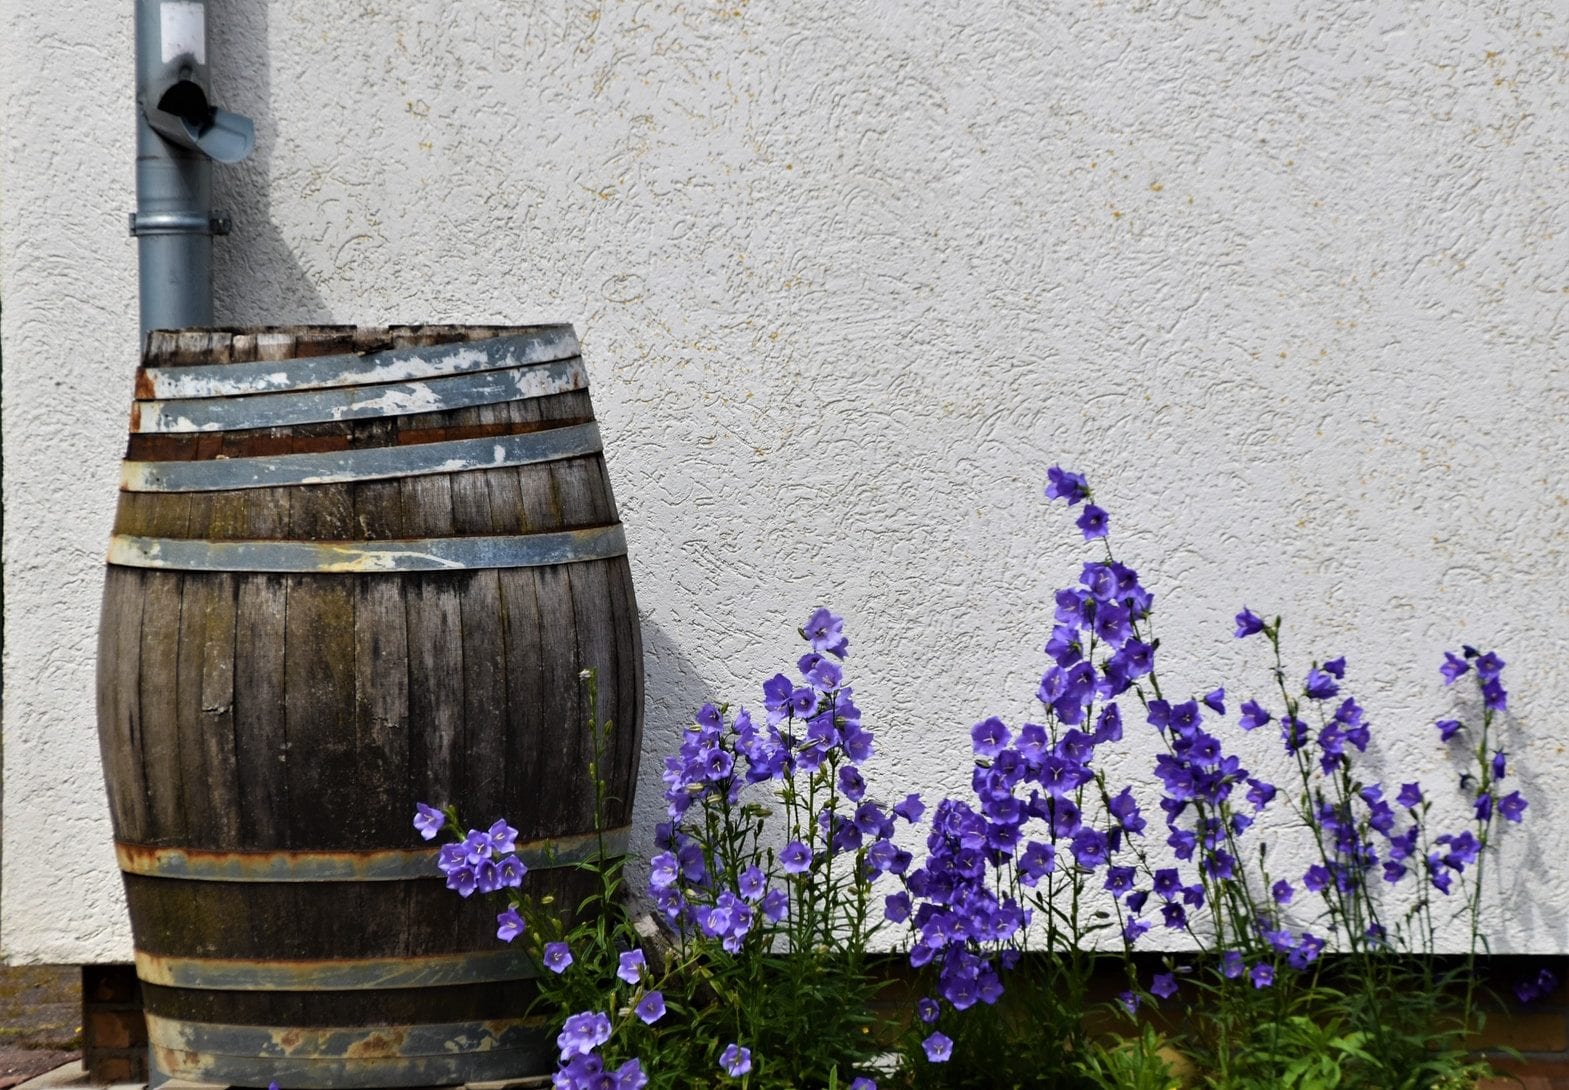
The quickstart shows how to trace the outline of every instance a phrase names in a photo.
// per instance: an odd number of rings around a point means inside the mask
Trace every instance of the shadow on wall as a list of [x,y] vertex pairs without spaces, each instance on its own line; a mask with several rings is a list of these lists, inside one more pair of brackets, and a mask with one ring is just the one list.
[[697,710],[705,703],[720,703],[720,698],[701,680],[699,670],[680,647],[660,627],[644,618],[641,622],[645,668],[645,716],[634,815],[632,862],[635,888],[641,888],[644,865],[652,852],[654,824],[666,820],[662,775],[664,758],[678,751],[683,730],[692,723]]
[[243,163],[214,170],[214,207],[232,213],[234,234],[214,241],[214,296],[216,321],[221,324],[293,324],[332,323],[335,316],[273,220],[271,201],[272,161],[279,127],[272,97],[272,48],[269,37],[270,4],[238,0],[207,0],[215,98],[227,108],[251,117],[256,122],[257,148]]
[[[1504,906],[1508,914],[1501,920],[1498,934],[1506,936],[1526,936],[1521,946],[1501,945],[1499,951],[1530,953],[1537,947],[1548,953],[1560,953],[1562,948],[1549,948],[1547,943],[1534,943],[1534,937],[1551,934],[1553,926],[1549,911],[1561,894],[1550,868],[1540,864],[1553,858],[1550,832],[1563,827],[1549,782],[1531,776],[1527,769],[1524,776],[1512,784],[1507,779],[1499,789],[1519,790],[1529,803],[1521,825],[1505,825],[1504,841],[1524,841],[1508,847],[1507,851],[1526,864],[1507,868],[1494,866],[1490,879],[1498,884],[1496,901],[1491,888],[1484,895],[1486,901]],[[1512,780],[1517,770],[1511,769],[1509,775]]]

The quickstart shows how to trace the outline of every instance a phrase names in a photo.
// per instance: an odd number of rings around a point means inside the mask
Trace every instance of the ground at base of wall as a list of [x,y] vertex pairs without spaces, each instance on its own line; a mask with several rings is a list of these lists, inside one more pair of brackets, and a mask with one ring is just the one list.
[[1503,1072],[1513,1072],[1509,1077],[1484,1080],[1477,1090],[1569,1090],[1569,1066],[1555,1061],[1538,1061],[1521,1064],[1504,1062],[1496,1062],[1494,1067]]
[[[86,1085],[85,1075],[62,1070],[82,1058],[83,968],[74,966],[0,966],[0,1090],[13,1090],[46,1073],[57,1072],[54,1079],[39,1080],[38,1090],[63,1090]],[[1538,1009],[1494,1012],[1483,1045],[1513,1047],[1526,1055],[1519,1061],[1494,1054],[1496,1068],[1516,1077],[1485,1081],[1479,1090],[1569,1090],[1569,983],[1564,983]],[[90,966],[105,982],[119,970],[132,988],[135,982],[129,966]],[[1569,967],[1560,958],[1552,961],[1561,978],[1569,980]],[[134,1043],[103,1039],[99,1046],[144,1043],[144,1036]],[[487,1085],[483,1090],[520,1087],[521,1083]],[[117,998],[106,994],[94,997],[102,1001]],[[1541,959],[1522,959],[1535,967]]]
[[8,1090],[41,1074],[80,1058],[81,969],[74,966],[0,966],[0,1090]]

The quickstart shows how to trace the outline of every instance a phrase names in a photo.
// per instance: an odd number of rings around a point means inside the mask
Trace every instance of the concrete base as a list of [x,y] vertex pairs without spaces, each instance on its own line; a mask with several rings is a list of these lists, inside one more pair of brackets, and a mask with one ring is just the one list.
[[95,1086],[88,1081],[86,1070],[83,1061],[73,1061],[18,1085],[14,1090],[76,1090],[93,1086],[93,1090],[146,1090],[143,1083],[124,1083]]

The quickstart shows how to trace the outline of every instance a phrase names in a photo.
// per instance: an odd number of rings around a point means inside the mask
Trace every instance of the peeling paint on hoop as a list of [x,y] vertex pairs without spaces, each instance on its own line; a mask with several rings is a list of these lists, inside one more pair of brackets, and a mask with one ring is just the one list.
[[238,540],[225,541],[155,538],[121,535],[111,537],[107,563],[127,567],[193,571],[367,574],[550,566],[614,558],[626,555],[625,531],[619,523],[608,526],[544,534],[360,541]]
[[542,326],[537,332],[359,354],[293,358],[286,360],[144,368],[138,376],[138,389],[146,399],[177,399],[240,396],[288,391],[415,381],[463,373],[512,368],[569,359],[578,355],[581,348],[571,325]]
[[[174,879],[250,883],[300,882],[389,881],[440,877],[436,867],[438,848],[370,851],[253,851],[231,852],[162,847],[116,842],[116,855],[122,872],[144,876]],[[518,844],[515,853],[531,871],[566,866],[594,859],[601,839],[594,833],[547,838]],[[624,826],[606,830],[602,836],[607,857],[625,855],[631,827]]]
[[132,404],[130,432],[180,434],[231,431],[422,414],[530,399],[588,388],[587,372],[580,357],[513,368],[443,376],[420,381],[255,394],[248,396],[139,401]]
[[131,492],[192,492],[335,483],[470,471],[536,464],[603,452],[601,435],[595,422],[535,432],[429,443],[274,456],[225,458],[196,461],[128,461],[122,464],[121,490]]

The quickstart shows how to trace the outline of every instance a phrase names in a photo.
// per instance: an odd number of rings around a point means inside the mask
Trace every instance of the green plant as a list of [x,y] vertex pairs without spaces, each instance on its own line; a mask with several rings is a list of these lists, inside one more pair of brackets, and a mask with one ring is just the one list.
[[1086,1081],[1099,1090],[1177,1090],[1181,1085],[1167,1056],[1170,1047],[1150,1025],[1144,1025],[1136,1036],[1116,1039],[1110,1042],[1096,1041],[1091,1044],[1080,1061],[1079,1069]]

